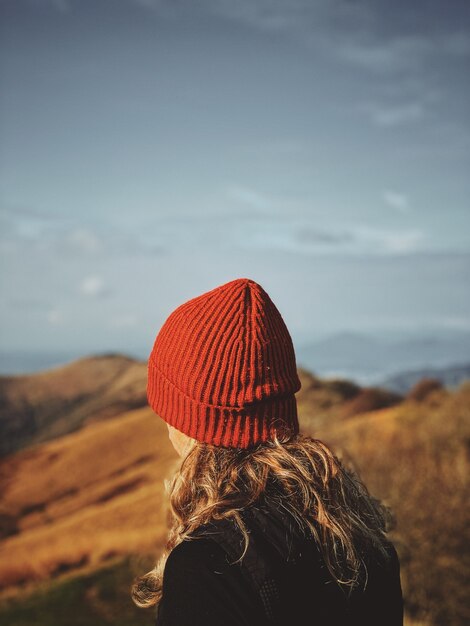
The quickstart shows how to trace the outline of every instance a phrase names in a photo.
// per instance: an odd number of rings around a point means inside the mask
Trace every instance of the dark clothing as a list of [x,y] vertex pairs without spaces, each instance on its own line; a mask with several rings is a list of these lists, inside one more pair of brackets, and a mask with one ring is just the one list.
[[[226,522],[205,526],[198,534],[198,538],[182,542],[172,550],[166,563],[163,582],[163,596],[158,609],[156,626],[320,626],[403,626],[403,600],[400,579],[400,566],[395,548],[389,543],[390,561],[380,561],[375,554],[363,555],[368,571],[367,583],[354,590],[350,597],[331,577],[316,543],[299,532],[298,526],[278,510],[255,507],[246,512],[245,518],[252,542],[251,553],[245,556],[243,562],[249,565],[233,564],[234,558],[227,551],[227,547],[214,533],[225,532]],[[269,579],[266,588],[269,594],[272,582],[279,593],[272,595],[275,607],[274,618],[269,620],[266,613],[266,599],[254,582],[253,573],[266,572]],[[256,554],[262,555],[260,566],[256,569]],[[243,545],[240,537],[238,556],[242,553]]]

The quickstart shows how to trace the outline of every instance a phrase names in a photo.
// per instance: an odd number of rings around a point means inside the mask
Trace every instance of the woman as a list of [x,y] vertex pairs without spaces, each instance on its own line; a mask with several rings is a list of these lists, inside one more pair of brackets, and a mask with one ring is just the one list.
[[182,459],[181,468],[172,481],[170,492],[172,523],[165,552],[153,570],[135,582],[132,591],[134,602],[141,607],[158,606],[156,626],[261,626],[270,624],[321,625],[402,626],[403,605],[398,554],[386,535],[393,521],[389,510],[369,494],[363,483],[320,440],[302,435],[299,431],[295,393],[300,389],[293,344],[284,320],[265,290],[252,279],[242,278],[230,281],[179,306],[168,318],[157,335],[148,363],[147,395],[150,406],[168,425],[170,439]]

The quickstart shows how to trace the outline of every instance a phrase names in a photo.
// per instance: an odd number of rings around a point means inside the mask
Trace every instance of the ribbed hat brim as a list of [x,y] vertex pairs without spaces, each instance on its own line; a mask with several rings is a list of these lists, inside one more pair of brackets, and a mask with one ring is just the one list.
[[286,434],[297,434],[299,429],[296,398],[293,393],[271,396],[268,400],[254,402],[238,407],[207,405],[187,396],[165,377],[151,359],[148,361],[147,396],[150,407],[170,425],[198,441],[224,447],[248,448],[260,443],[272,440],[276,436],[280,437]]

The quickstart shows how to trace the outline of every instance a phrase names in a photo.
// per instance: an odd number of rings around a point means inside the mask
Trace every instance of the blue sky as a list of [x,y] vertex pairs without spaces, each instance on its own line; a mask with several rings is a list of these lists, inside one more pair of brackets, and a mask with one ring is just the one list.
[[342,331],[416,333],[470,332],[470,121],[470,6],[465,1],[305,0],[158,0],[6,0],[1,1],[0,77],[0,287],[2,292],[0,349],[67,350],[78,354],[104,350],[148,351],[162,322],[178,304],[231,279],[246,276],[259,281],[277,304],[296,343]]

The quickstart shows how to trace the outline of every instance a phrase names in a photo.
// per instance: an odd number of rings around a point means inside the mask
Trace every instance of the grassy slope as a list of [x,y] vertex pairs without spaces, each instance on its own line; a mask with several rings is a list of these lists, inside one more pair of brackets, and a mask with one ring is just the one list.
[[91,420],[103,419],[117,415],[127,410],[145,406],[146,363],[121,355],[103,355],[82,358],[63,366],[28,375],[16,376],[0,376],[0,457],[12,453],[29,445],[50,440],[78,429]]
[[470,382],[466,382],[454,393],[438,389],[422,402],[407,401],[396,407],[385,409],[342,422],[333,422],[314,434],[328,443],[341,455],[349,459],[364,480],[370,491],[391,507],[396,519],[396,526],[392,534],[397,546],[401,561],[406,610],[415,620],[442,626],[462,626],[470,622],[470,606],[467,591],[470,578],[470,553],[468,539],[470,524],[470,512],[468,506],[468,477],[470,430]]
[[[165,535],[163,479],[175,466],[175,456],[168,443],[165,425],[147,407],[86,427],[80,431],[13,455],[0,462],[3,504],[20,532],[0,542],[0,584],[26,592],[30,583],[43,580],[45,585],[19,603],[13,598],[7,602],[5,594],[0,614],[0,624],[31,626],[52,626],[56,624],[110,624],[145,623],[149,615],[129,605],[129,587],[132,575],[144,572],[159,552]],[[319,387],[315,381],[309,395],[298,398],[302,428],[329,443],[339,455],[352,461],[373,494],[391,506],[398,522],[393,534],[401,559],[408,623],[462,626],[468,618],[465,581],[469,574],[466,530],[469,522],[465,504],[470,416],[470,384],[464,385],[455,393],[438,390],[421,403],[406,401],[398,405],[352,417],[341,410],[352,390],[346,385]],[[135,567],[135,561],[119,561],[132,553],[146,554],[147,564]],[[73,621],[63,616],[73,606]],[[314,418],[320,405],[324,408],[320,419]]]
[[17,597],[4,602],[0,609],[0,624],[11,626],[116,626],[151,626],[155,620],[155,611],[151,608],[146,610],[138,609],[130,599],[129,589],[134,575],[149,570],[151,564],[142,560],[130,559],[123,559],[93,572],[82,574],[52,582],[38,588],[32,593],[23,598]]
[[14,517],[18,533],[6,537],[0,544],[0,586],[7,587],[58,576],[64,571],[90,566],[98,566],[110,558],[135,552],[156,554],[161,547],[166,531],[164,514],[166,500],[163,481],[175,464],[176,456],[168,440],[165,424],[147,407],[104,422],[92,424],[78,432],[24,451],[6,459],[0,464],[3,486],[2,506]]

